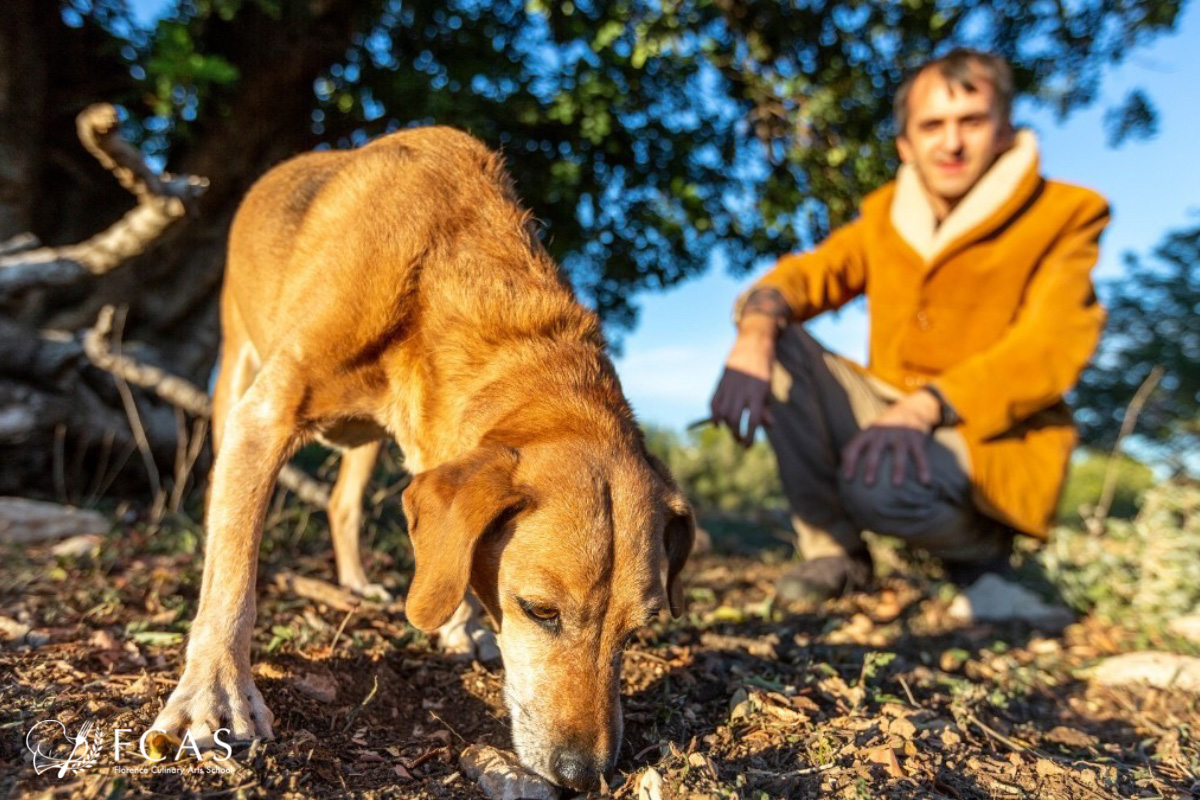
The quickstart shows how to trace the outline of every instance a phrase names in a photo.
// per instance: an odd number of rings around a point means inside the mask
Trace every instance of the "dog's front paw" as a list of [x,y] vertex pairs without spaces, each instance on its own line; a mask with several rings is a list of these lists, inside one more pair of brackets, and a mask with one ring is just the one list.
[[394,599],[391,593],[386,590],[381,584],[375,583],[368,583],[359,587],[355,587],[351,590],[360,597],[367,600],[385,604],[391,604]]
[[225,741],[273,738],[272,725],[275,717],[266,705],[248,670],[240,670],[230,663],[212,662],[193,664],[190,659],[182,678],[153,724],[152,728],[182,737],[187,730],[199,747],[206,748],[214,745],[213,735],[222,729],[230,731],[220,737]]

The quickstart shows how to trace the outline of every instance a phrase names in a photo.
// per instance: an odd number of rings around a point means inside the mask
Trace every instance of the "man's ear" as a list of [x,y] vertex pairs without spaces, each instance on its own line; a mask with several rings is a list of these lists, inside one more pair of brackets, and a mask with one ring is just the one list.
[[508,447],[489,446],[478,448],[462,458],[417,475],[403,494],[402,501],[416,560],[416,570],[406,601],[406,616],[414,626],[424,631],[433,631],[447,622],[463,599],[468,586],[475,549],[481,538],[503,514],[520,506],[526,498],[512,486],[519,453]]
[[693,509],[666,466],[660,459],[647,452],[646,457],[650,465],[666,485],[667,491],[664,499],[666,507],[664,530],[664,547],[666,555],[666,592],[672,617],[680,617],[684,608],[684,597],[681,573],[691,552],[695,538],[695,519]]
[[896,138],[897,150],[902,162],[906,164],[914,162],[915,155],[911,143],[903,133]]

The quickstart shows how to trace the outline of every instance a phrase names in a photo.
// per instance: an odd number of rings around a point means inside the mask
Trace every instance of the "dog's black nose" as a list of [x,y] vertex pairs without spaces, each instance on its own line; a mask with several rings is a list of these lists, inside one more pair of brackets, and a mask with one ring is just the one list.
[[557,783],[572,790],[584,792],[596,789],[599,784],[599,771],[591,764],[590,759],[578,753],[567,750],[560,750],[553,759],[553,764]]

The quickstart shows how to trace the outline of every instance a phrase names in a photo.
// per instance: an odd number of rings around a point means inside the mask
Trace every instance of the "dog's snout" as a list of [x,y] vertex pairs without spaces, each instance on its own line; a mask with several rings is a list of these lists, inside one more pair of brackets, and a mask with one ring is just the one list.
[[553,764],[556,782],[565,787],[577,791],[592,791],[599,786],[600,771],[593,765],[589,757],[576,751],[564,749],[559,751],[554,757]]

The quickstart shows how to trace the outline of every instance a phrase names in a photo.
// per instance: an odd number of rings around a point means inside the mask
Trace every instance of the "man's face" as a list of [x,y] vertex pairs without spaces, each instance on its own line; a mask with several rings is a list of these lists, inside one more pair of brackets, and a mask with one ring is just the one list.
[[978,181],[1001,153],[1012,144],[1012,127],[1001,120],[994,102],[994,88],[980,75],[971,80],[977,90],[972,92],[949,81],[933,68],[919,74],[912,87],[908,100],[909,116],[906,129],[896,140],[903,161],[914,166],[927,191],[952,208]]

